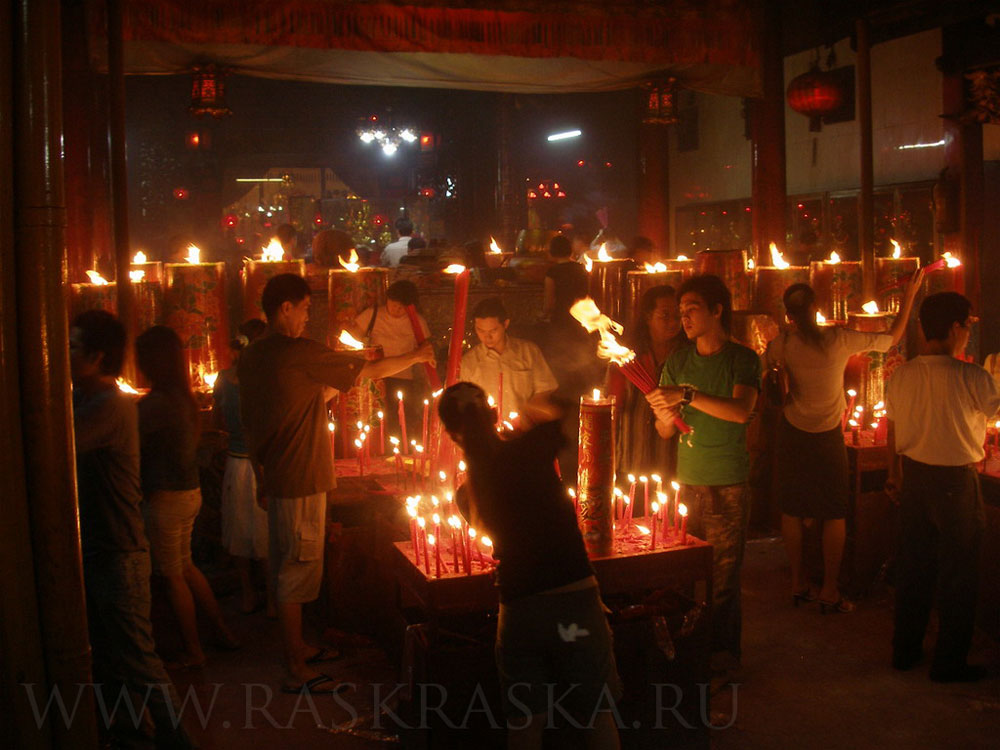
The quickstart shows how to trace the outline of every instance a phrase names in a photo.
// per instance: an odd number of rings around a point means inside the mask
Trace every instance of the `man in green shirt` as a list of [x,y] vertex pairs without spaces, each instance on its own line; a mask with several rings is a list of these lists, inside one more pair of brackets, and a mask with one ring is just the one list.
[[714,275],[694,276],[683,284],[678,292],[682,326],[691,344],[675,352],[665,363],[659,387],[646,396],[656,416],[657,432],[666,439],[674,434],[673,416],[681,414],[694,431],[681,439],[678,451],[677,479],[681,485],[678,501],[687,505],[689,530],[713,545],[713,652],[728,652],[739,661],[741,624],[740,578],[749,513],[749,458],[746,441],[746,426],[756,403],[761,372],[760,359],[752,350],[730,340],[731,296],[723,281]]

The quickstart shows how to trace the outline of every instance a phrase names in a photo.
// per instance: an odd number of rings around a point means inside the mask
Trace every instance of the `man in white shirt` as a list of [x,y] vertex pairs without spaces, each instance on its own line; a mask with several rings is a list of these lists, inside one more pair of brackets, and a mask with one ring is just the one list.
[[960,360],[968,343],[972,324],[971,303],[957,292],[942,292],[925,298],[918,316],[927,343],[923,354],[897,368],[887,388],[890,464],[887,491],[899,494],[901,526],[893,644],[893,667],[907,671],[917,664],[937,587],[939,630],[929,678],[939,682],[971,682],[985,677],[986,669],[966,663],[973,631],[984,520],[976,463],[983,459],[987,421],[1000,409],[1000,392],[989,373],[980,366]]
[[[502,406],[501,419],[506,419],[510,412],[522,413],[524,404],[537,397],[550,395],[557,388],[558,384],[539,347],[534,343],[507,335],[509,316],[500,299],[494,297],[481,300],[473,311],[475,330],[480,343],[463,355],[460,374],[461,380],[475,383],[496,400],[498,407]],[[500,373],[503,374],[502,395],[500,389]]]
[[398,266],[401,259],[408,254],[409,247],[409,242],[413,233],[414,229],[413,223],[410,219],[403,217],[396,220],[395,227],[399,236],[397,240],[386,245],[382,252],[380,265],[387,267],[394,267]]

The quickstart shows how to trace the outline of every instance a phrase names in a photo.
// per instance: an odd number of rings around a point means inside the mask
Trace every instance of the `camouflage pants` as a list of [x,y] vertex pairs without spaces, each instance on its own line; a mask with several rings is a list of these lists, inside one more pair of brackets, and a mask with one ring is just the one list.
[[688,531],[713,545],[712,651],[728,651],[738,658],[741,653],[741,604],[740,581],[749,516],[749,486],[745,483],[732,485],[712,486],[681,485],[677,500],[688,507]]

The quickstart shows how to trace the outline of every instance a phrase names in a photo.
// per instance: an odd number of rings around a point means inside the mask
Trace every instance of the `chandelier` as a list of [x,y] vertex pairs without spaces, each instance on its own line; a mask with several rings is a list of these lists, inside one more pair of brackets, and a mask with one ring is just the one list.
[[358,130],[358,138],[366,145],[376,143],[381,149],[384,155],[390,157],[394,155],[403,143],[414,144],[419,138],[412,127],[397,128],[392,125],[381,122],[377,116],[373,115],[367,118]]

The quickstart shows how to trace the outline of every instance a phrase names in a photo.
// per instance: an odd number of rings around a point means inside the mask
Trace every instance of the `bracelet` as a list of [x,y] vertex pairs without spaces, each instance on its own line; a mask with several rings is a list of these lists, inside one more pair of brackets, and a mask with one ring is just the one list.
[[692,401],[697,391],[694,387],[687,385],[683,387],[681,404],[685,405],[689,405]]

